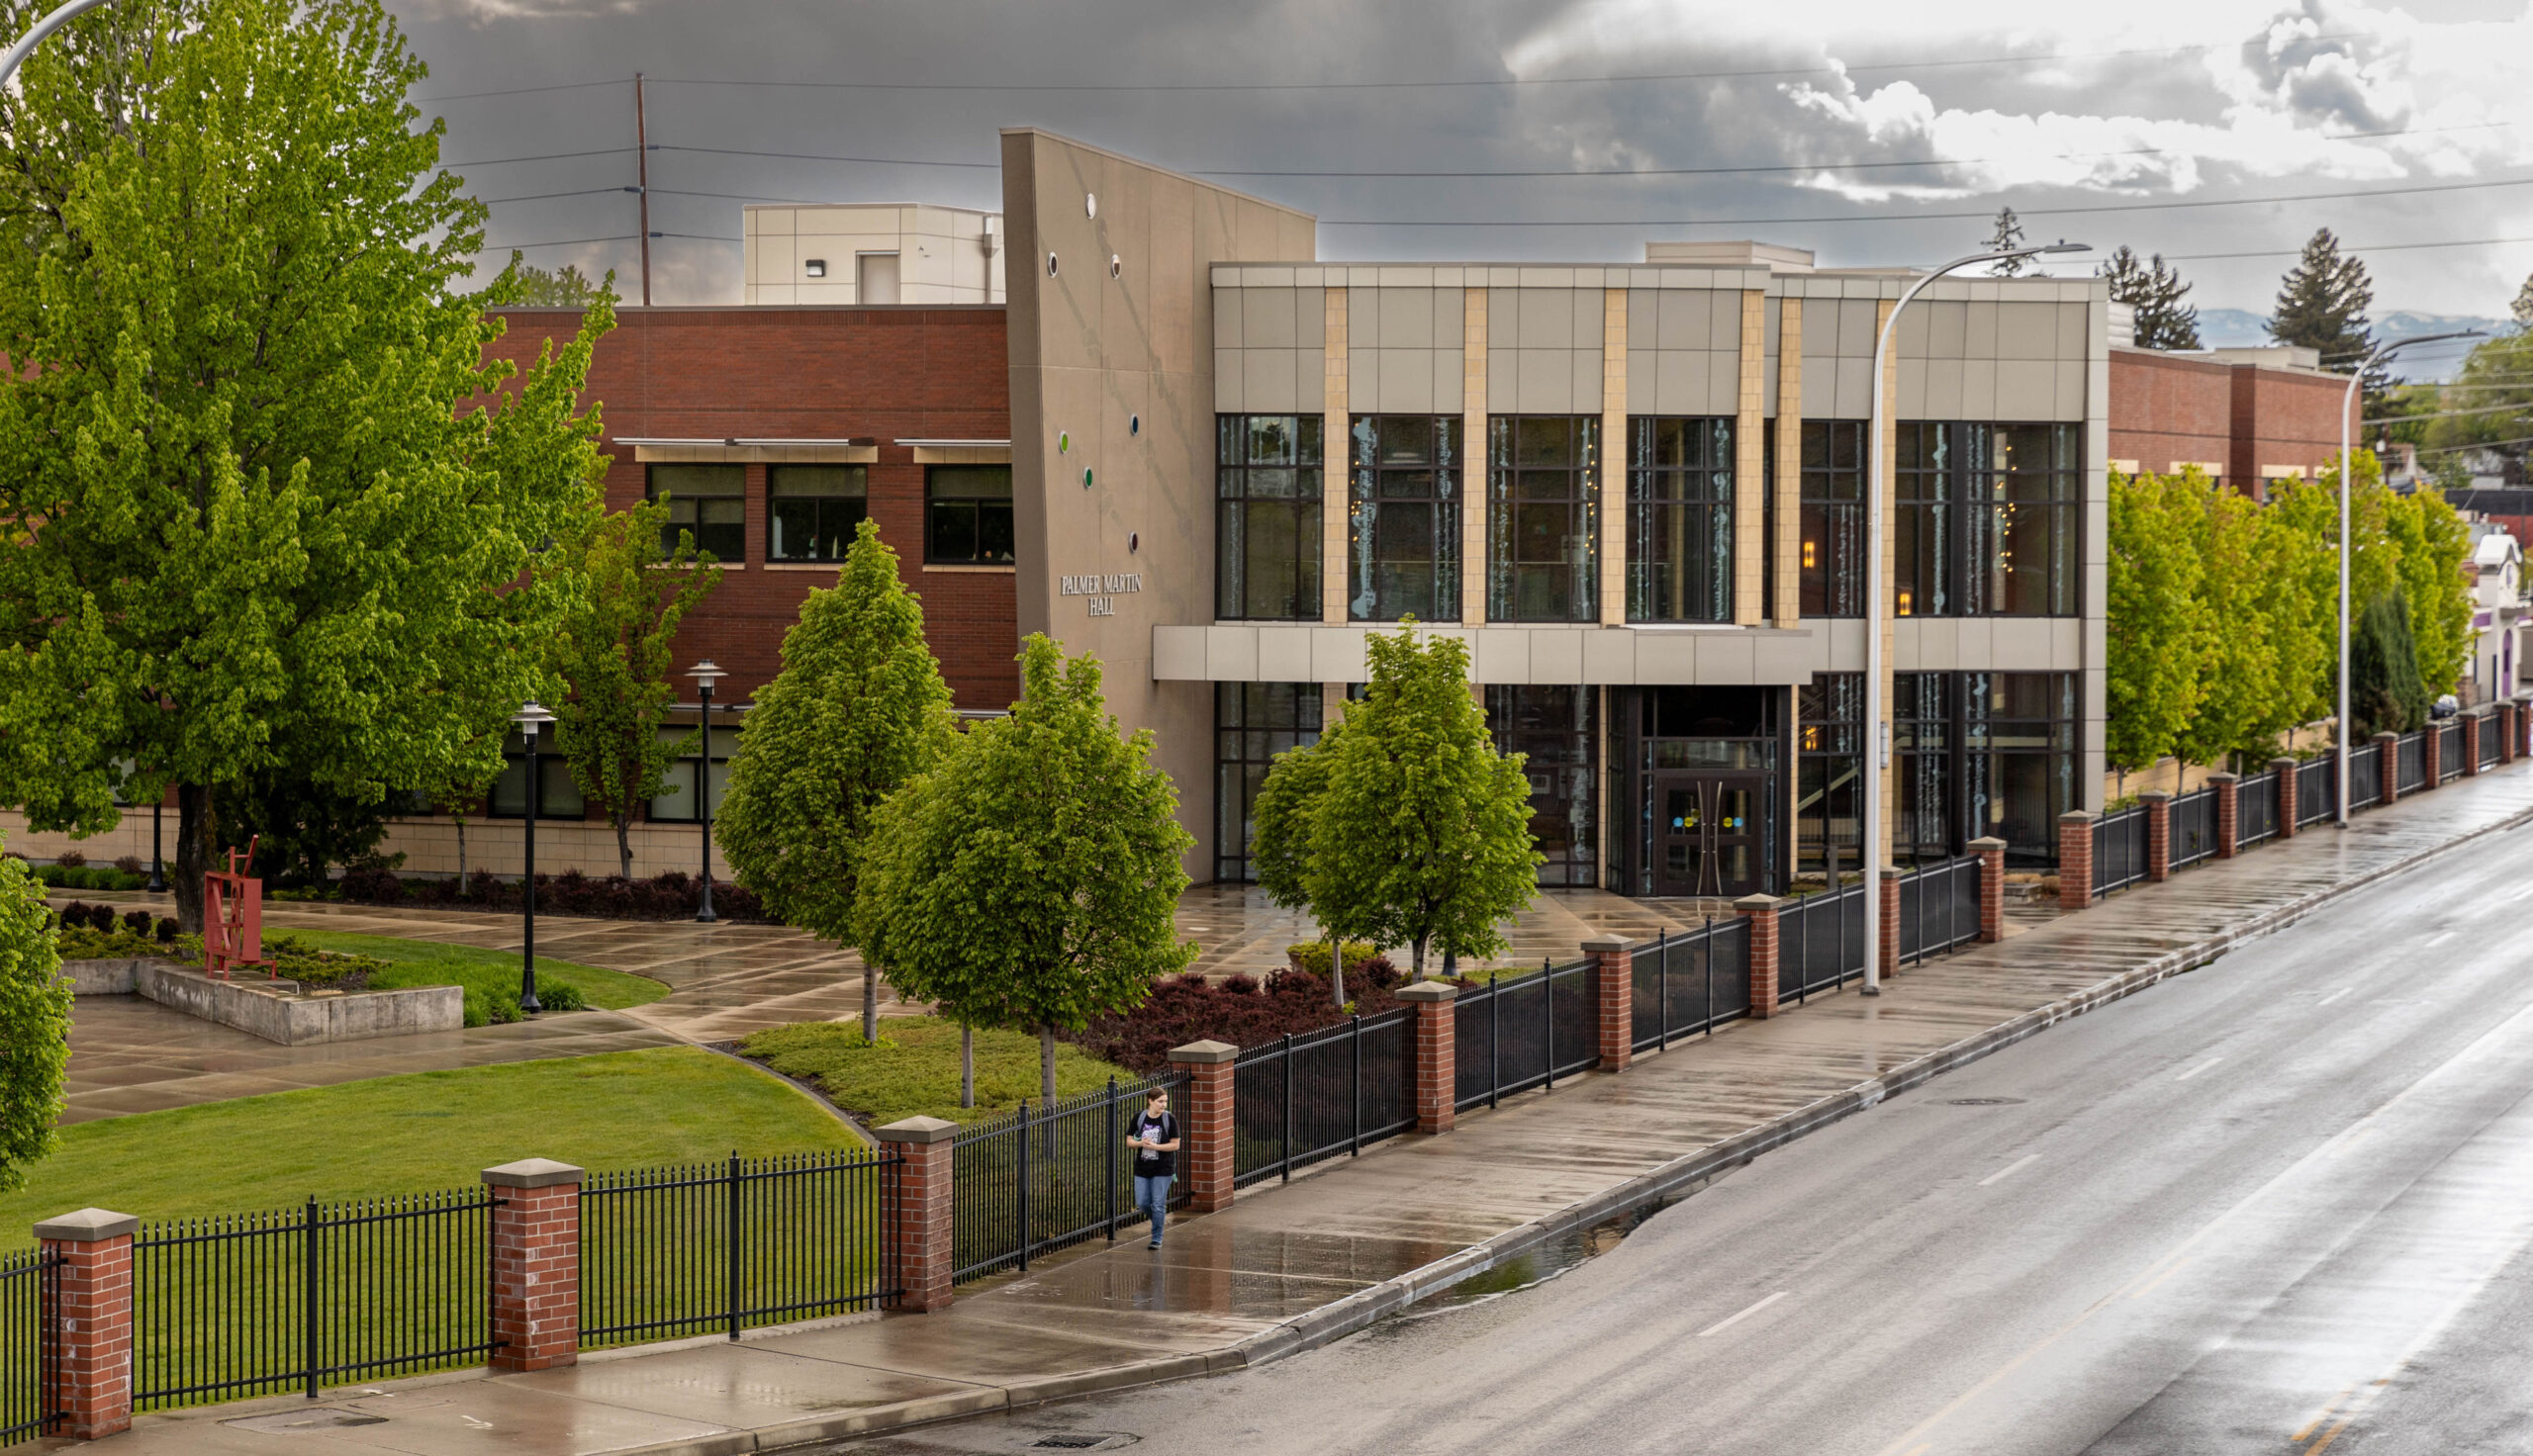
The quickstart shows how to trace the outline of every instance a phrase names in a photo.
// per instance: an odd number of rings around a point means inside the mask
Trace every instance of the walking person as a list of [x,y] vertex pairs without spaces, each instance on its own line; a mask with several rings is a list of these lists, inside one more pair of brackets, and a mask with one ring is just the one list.
[[1133,1171],[1133,1198],[1136,1211],[1149,1214],[1151,1232],[1149,1247],[1156,1250],[1162,1247],[1171,1187],[1174,1177],[1174,1154],[1180,1143],[1180,1129],[1173,1114],[1169,1111],[1169,1093],[1162,1087],[1151,1088],[1145,1110],[1136,1116],[1129,1135],[1129,1145],[1136,1149]]

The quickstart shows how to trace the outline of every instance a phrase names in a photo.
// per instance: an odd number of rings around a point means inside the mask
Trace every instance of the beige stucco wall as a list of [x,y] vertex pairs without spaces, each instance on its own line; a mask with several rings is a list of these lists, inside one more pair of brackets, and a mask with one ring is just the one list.
[[[749,305],[854,305],[866,302],[857,297],[857,258],[864,253],[895,253],[898,257],[899,304],[990,304],[1004,301],[1004,249],[998,214],[922,204],[864,204],[860,205],[753,205],[742,210],[743,301]],[[813,258],[826,262],[824,277],[808,278],[805,263]]]

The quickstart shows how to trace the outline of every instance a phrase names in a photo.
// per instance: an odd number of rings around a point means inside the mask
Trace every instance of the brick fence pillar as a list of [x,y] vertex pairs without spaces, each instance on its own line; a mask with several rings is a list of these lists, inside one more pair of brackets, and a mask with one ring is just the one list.
[[2442,781],[2443,764],[2441,723],[2431,720],[2423,735],[2422,744],[2423,770],[2423,787],[2427,789],[2438,787]]
[[1884,865],[1879,886],[1880,903],[1876,917],[1876,932],[1879,938],[1879,973],[1885,977],[1897,974],[1901,967],[1901,870],[1898,866]]
[[1752,894],[1736,899],[1733,909],[1748,921],[1748,964],[1747,968],[1749,1015],[1754,1019],[1766,1019],[1777,1014],[1779,1007],[1779,933],[1778,910],[1781,898],[1765,894]]
[[2460,774],[2466,776],[2476,776],[2480,774],[2481,746],[2484,729],[2485,710],[2476,710],[2462,715],[2461,745],[2463,762],[2460,766]]
[[1435,1136],[1453,1131],[1455,1123],[1456,1068],[1454,1046],[1456,986],[1445,981],[1423,981],[1404,986],[1395,994],[1413,1008],[1415,1048],[1415,1096],[1418,1132]]
[[1186,1076],[1186,1098],[1180,1117],[1183,1141],[1175,1162],[1188,1193],[1190,1211],[1203,1215],[1231,1207],[1234,1192],[1235,1069],[1238,1047],[1226,1043],[1206,1040],[1172,1048],[1168,1054],[1173,1065]]
[[1582,954],[1596,962],[1598,1050],[1601,1071],[1622,1072],[1632,1064],[1634,1019],[1634,982],[1631,952],[1625,939],[1615,936],[1598,936],[1581,943]]
[[2003,940],[2005,865],[2006,841],[1993,837],[1983,837],[1969,842],[1967,849],[1980,859],[1979,918],[1981,943],[1995,943]]
[[34,1230],[45,1252],[59,1259],[49,1317],[59,1332],[59,1357],[42,1392],[42,1410],[63,1416],[57,1433],[87,1441],[123,1432],[131,1427],[133,1377],[133,1236],[139,1221],[133,1216],[90,1208],[37,1224]]
[[2170,877],[2170,811],[2171,793],[2159,790],[2148,790],[2140,793],[2139,798],[2147,813],[2147,882],[2162,882]]
[[2059,902],[2062,910],[2082,910],[2089,907],[2093,900],[2094,825],[2099,816],[2089,811],[2073,810],[2061,814],[2059,822]]
[[2237,854],[2239,837],[2239,775],[2230,773],[2220,772],[2208,775],[2207,781],[2216,793],[2216,801],[2214,856],[2220,859],[2231,859]]
[[533,1158],[482,1170],[481,1179],[493,1192],[489,1321],[494,1346],[488,1364],[498,1371],[533,1371],[576,1364],[580,1323],[579,1273],[579,1201],[584,1172],[580,1167],[548,1159]]
[[2379,804],[2388,806],[2395,802],[2399,795],[2399,756],[2398,735],[2388,730],[2375,735],[2373,741],[2378,753],[2380,794]]
[[953,1210],[954,1141],[958,1126],[943,1119],[917,1116],[874,1130],[885,1149],[899,1159],[884,1171],[890,1181],[883,1200],[884,1227],[883,1243],[884,1268],[893,1268],[900,1293],[897,1309],[911,1313],[930,1313],[950,1308],[956,1263]]
[[2277,837],[2281,839],[2292,838],[2298,831],[2298,798],[2297,791],[2298,761],[2290,757],[2280,757],[2271,760],[2271,771],[2276,775]]
[[2512,763],[2515,757],[2515,737],[2514,726],[2517,716],[2517,705],[2510,701],[2501,701],[2495,705],[2495,714],[2492,726],[2497,734],[2497,762],[2502,765]]

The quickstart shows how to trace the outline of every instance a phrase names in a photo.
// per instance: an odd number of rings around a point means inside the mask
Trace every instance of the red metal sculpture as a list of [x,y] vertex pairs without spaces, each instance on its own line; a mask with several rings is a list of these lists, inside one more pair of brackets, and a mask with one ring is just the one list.
[[206,971],[211,976],[228,980],[232,967],[263,964],[261,950],[261,880],[245,873],[260,840],[258,835],[243,852],[228,851],[228,870],[205,873],[204,938]]

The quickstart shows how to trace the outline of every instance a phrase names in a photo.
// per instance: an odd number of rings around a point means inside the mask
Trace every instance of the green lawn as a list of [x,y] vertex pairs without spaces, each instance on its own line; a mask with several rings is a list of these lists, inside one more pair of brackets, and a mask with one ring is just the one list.
[[36,1220],[94,1205],[149,1219],[293,1207],[303,1201],[473,1186],[482,1168],[532,1156],[551,1157],[599,1170],[714,1160],[735,1149],[752,1155],[823,1150],[854,1142],[851,1131],[780,1078],[701,1048],[671,1047],[394,1076],[74,1125],[63,1130],[60,1150],[32,1169],[28,1187],[0,1197],[0,1248],[27,1241]]
[[[864,1044],[858,1023],[803,1022],[754,1034],[742,1042],[739,1049],[789,1075],[812,1082],[838,1105],[875,1127],[917,1115],[968,1123],[1014,1110],[1022,1099],[1037,1100],[1041,1084],[1039,1041],[1026,1033],[980,1030],[976,1033],[976,1107],[959,1108],[960,1030],[956,1022],[934,1017],[884,1019],[878,1048]],[[1090,1057],[1070,1044],[1058,1044],[1058,1094],[1067,1098],[1100,1088],[1112,1076],[1127,1085],[1141,1081],[1133,1072]]]
[[[321,950],[372,956],[392,962],[395,969],[372,976],[371,986],[382,989],[456,983],[479,992],[506,990],[516,995],[520,978],[517,955],[438,942],[324,931],[294,930],[275,934],[286,935]],[[540,956],[537,963],[538,984],[567,983],[579,990],[592,1008],[615,1010],[643,1005],[668,995],[671,988],[654,979]]]

